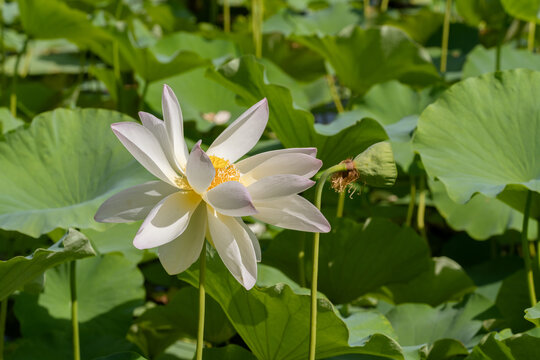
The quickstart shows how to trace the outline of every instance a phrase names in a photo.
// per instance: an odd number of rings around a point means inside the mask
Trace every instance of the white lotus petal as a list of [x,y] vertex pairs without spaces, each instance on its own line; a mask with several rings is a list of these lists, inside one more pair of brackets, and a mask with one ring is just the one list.
[[152,133],[152,132],[139,124],[128,122],[116,123],[111,125],[112,130],[126,148],[135,158],[142,165],[152,174],[162,180],[174,186],[174,181],[177,176],[176,172],[172,169],[161,147],[159,142]]
[[257,211],[252,202],[251,196],[245,187],[237,181],[230,181],[223,183],[208,191],[205,196],[205,200],[218,212],[224,215],[236,217],[254,215]]
[[190,267],[199,257],[205,240],[207,222],[206,205],[201,202],[194,212],[185,231],[178,237],[172,241],[159,247],[158,252],[159,258],[162,265],[169,275],[173,275],[181,273]]
[[173,193],[178,191],[178,189],[162,181],[153,181],[131,187],[116,194],[105,201],[100,207],[94,217],[95,221],[101,222],[114,223],[130,222],[144,219],[155,206],[159,202],[165,197]]
[[215,140],[209,148],[207,153],[228,160],[233,163],[253,148],[260,138],[266,126],[268,119],[268,106],[266,98],[254,105],[226,128]]
[[194,211],[201,200],[200,196],[192,191],[180,191],[166,197],[153,208],[142,224],[134,239],[134,246],[139,249],[153,248],[167,243],[173,240],[182,234],[186,228]]
[[185,170],[188,156],[188,150],[184,139],[183,120],[181,109],[177,99],[173,91],[168,85],[164,85],[162,99],[162,108],[164,120],[170,143],[172,147],[175,158],[179,167]]
[[181,174],[184,174],[184,169],[180,168],[178,165],[174,155],[173,149],[170,143],[164,121],[161,120],[151,114],[142,111],[138,113],[142,123],[144,127],[151,131],[152,133],[160,143],[169,163],[174,170]]
[[191,187],[200,194],[205,192],[212,182],[216,172],[210,159],[204,151],[200,147],[201,141],[199,140],[194,146],[189,156],[186,168],[186,176]]
[[302,153],[310,156],[315,157],[317,153],[317,148],[288,148],[284,149],[269,151],[252,156],[235,163],[235,167],[242,173],[246,173],[267,160],[271,158],[279,155],[295,153]]
[[254,182],[268,176],[286,174],[298,175],[309,178],[316,174],[322,165],[322,161],[306,154],[300,153],[286,153],[274,156],[261,163],[257,166],[253,168],[248,172],[242,175],[242,181],[246,186],[250,185]]
[[330,231],[330,225],[326,219],[317,208],[305,199],[297,195],[271,200],[266,200],[254,202],[258,212],[254,217],[259,220],[269,224],[289,229],[311,232],[321,232],[325,233]]
[[[243,227],[245,231],[248,235],[252,243],[252,245],[254,249],[256,257],[256,261],[259,262],[261,261],[261,249],[260,244],[257,237],[253,231],[251,230],[249,226],[245,224],[241,218],[235,218],[238,223]],[[259,223],[258,223],[256,224],[263,225]]]
[[214,245],[221,259],[234,278],[248,290],[254,286],[257,276],[257,268],[255,251],[249,236],[241,225],[233,218],[217,214],[208,206],[208,229]]
[[315,182],[299,175],[291,175],[288,174],[284,175],[276,175],[265,177],[260,180],[255,182],[249,186],[247,188],[254,202],[255,201],[264,200],[292,195],[293,195],[306,190],[315,184]]

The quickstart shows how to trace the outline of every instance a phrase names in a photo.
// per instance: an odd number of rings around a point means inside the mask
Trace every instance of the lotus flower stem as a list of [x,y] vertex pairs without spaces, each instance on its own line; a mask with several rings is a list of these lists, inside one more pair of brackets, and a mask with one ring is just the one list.
[[252,27],[253,37],[255,49],[255,54],[257,58],[262,58],[262,33],[263,13],[264,9],[263,8],[263,0],[252,0]]
[[223,3],[223,9],[224,27],[224,31],[227,33],[229,33],[231,29],[231,25],[230,8],[230,0],[224,0]]
[[[316,232],[314,233],[313,254],[313,266],[312,270],[311,293],[310,331],[309,360],[315,360],[316,352],[316,340],[317,318],[317,291],[318,269],[319,245],[320,233]],[[338,164],[329,168],[322,173],[317,183],[315,191],[315,199],[314,204],[319,210],[321,209],[322,195],[322,191],[327,180],[330,175],[336,172],[347,171],[347,164]]]
[[78,312],[77,292],[76,273],[76,261],[72,261],[70,264],[70,280],[71,302],[71,317],[72,323],[73,345],[73,360],[80,360],[80,348],[79,335]]
[[345,191],[339,193],[338,202],[337,206],[336,217],[339,218],[343,217],[343,212],[345,200]]
[[17,99],[16,90],[18,77],[19,69],[20,62],[23,54],[25,55],[29,40],[27,36],[24,42],[22,49],[17,55],[16,60],[14,66],[12,84],[10,99],[10,107],[11,113],[15,118],[17,115]]
[[537,302],[533,276],[528,237],[528,228],[530,211],[532,196],[532,192],[528,189],[525,206],[523,214],[523,222],[521,235],[522,249],[525,265],[527,280],[529,295],[531,306],[535,306]]
[[444,20],[443,27],[442,44],[441,49],[440,72],[443,74],[445,74],[447,70],[448,42],[449,40],[449,34],[450,20],[452,5],[452,0],[446,0],[446,4]]
[[5,27],[3,19],[3,14],[4,0],[0,0],[0,86],[1,88],[5,88],[5,56],[4,35],[4,31]]
[[3,360],[4,356],[3,357],[4,349],[4,345],[5,329],[7,312],[8,298],[7,296],[5,299],[0,302],[0,360]]
[[408,207],[406,220],[405,225],[407,226],[411,226],[414,209],[416,201],[416,180],[415,176],[410,175],[410,199]]
[[202,360],[203,356],[204,334],[205,310],[205,282],[206,260],[206,240],[203,245],[199,261],[200,270],[199,275],[199,309],[198,326],[197,341],[196,356],[196,360]]
[[425,219],[426,198],[426,194],[427,190],[425,184],[425,177],[421,176],[419,180],[419,198],[417,216],[417,227],[419,231],[423,238],[426,238],[425,224],[424,217]]
[[334,78],[331,74],[327,74],[326,78],[329,86],[331,96],[336,107],[336,109],[338,113],[342,113],[344,112],[344,108],[343,106],[336,87]]
[[534,22],[529,22],[528,41],[528,51],[533,52],[534,52],[535,44],[535,37],[536,23]]
[[381,12],[386,12],[388,8],[389,2],[389,0],[382,0],[381,5]]

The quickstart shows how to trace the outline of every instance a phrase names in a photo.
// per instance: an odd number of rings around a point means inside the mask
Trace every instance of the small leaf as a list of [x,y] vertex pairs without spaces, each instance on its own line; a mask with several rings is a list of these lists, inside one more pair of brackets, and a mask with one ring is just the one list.
[[42,274],[46,270],[64,262],[95,255],[95,253],[87,238],[76,230],[70,229],[62,239],[48,249],[38,249],[29,257],[18,256],[5,261],[0,261],[0,300],[3,300],[16,290],[31,282]]
[[540,319],[540,302],[539,302],[533,307],[532,307],[525,309],[525,319],[526,319],[536,324],[538,322],[535,320]]

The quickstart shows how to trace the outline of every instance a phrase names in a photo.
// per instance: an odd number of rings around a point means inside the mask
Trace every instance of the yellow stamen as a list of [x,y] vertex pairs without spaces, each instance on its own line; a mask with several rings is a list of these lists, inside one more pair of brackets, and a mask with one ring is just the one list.
[[180,189],[185,190],[192,190],[192,189],[186,177],[182,176],[181,177],[177,177],[175,180],[175,183]]
[[234,165],[227,160],[211,155],[209,157],[215,169],[216,173],[214,178],[211,184],[208,189],[209,190],[225,182],[232,181],[240,181],[240,172],[236,169]]

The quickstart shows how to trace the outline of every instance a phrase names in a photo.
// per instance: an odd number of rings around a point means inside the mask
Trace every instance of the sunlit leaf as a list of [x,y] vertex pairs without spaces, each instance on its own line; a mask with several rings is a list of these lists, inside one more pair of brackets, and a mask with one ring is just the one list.
[[15,230],[35,237],[59,227],[64,228],[72,227],[97,229],[101,227],[92,218],[99,205],[111,195],[129,186],[141,183],[149,179],[149,175],[132,157],[115,137],[110,129],[110,124],[121,121],[128,121],[132,119],[114,111],[92,109],[75,111],[63,109],[59,109],[36,117],[29,128],[6,134],[5,142],[0,142],[0,190],[0,228]]
[[48,269],[65,262],[95,255],[95,253],[87,238],[83,235],[75,230],[71,229],[60,241],[47,249],[39,248],[32,255],[27,257],[19,256],[0,262],[0,300],[2,300],[14,292],[15,290],[20,289],[27,283],[32,281]]

